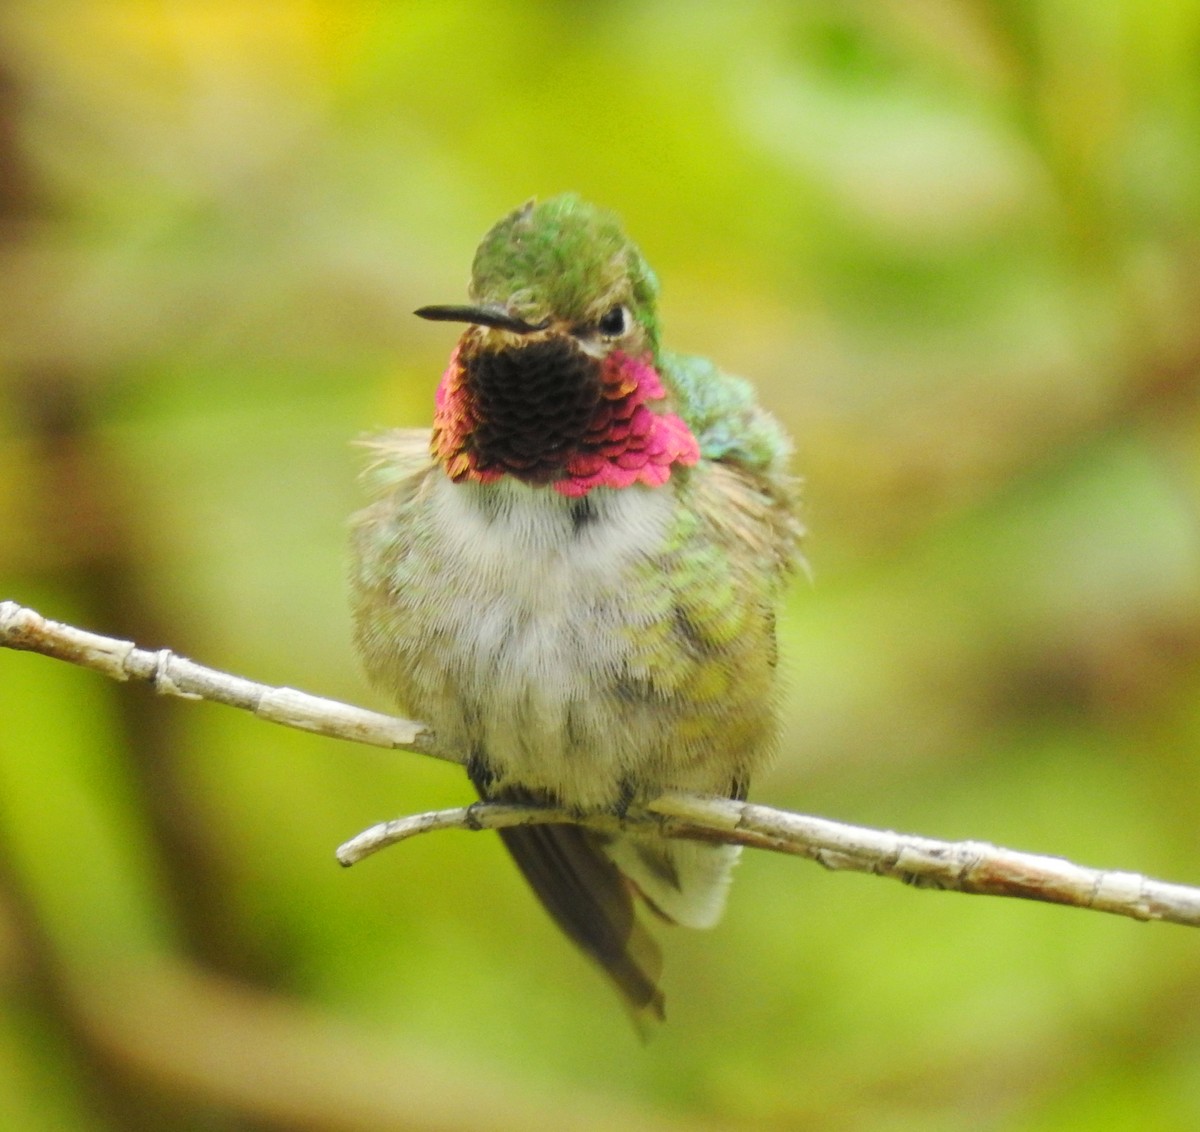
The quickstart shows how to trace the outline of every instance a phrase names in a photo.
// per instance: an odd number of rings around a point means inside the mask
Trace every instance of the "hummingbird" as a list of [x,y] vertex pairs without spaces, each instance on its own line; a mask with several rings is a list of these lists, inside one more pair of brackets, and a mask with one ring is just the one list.
[[[417,316],[464,325],[436,392],[432,430],[395,430],[369,440],[372,503],[352,518],[351,577],[355,643],[370,680],[432,729],[443,753],[460,759],[481,799],[620,814],[669,790],[745,799],[751,778],[770,758],[776,741],[776,609],[788,574],[799,561],[798,486],[787,470],[790,445],[778,422],[756,403],[753,387],[702,358],[671,353],[660,344],[657,278],[615,214],[567,193],[519,207],[488,230],[474,256],[468,304],[421,307]],[[565,934],[609,976],[638,1024],[664,1019],[660,952],[646,919],[705,929],[721,917],[737,847],[633,832],[605,836],[574,824],[504,828],[499,835],[534,892]]]

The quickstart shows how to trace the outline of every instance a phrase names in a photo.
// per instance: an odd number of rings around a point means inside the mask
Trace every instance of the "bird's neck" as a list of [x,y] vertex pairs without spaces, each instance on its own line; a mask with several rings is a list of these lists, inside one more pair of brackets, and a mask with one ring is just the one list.
[[525,483],[510,475],[491,483],[438,479],[433,488],[434,541],[446,550],[448,561],[469,564],[469,572],[478,585],[495,585],[498,591],[526,594],[531,610],[550,600],[545,586],[567,586],[566,577],[607,579],[606,586],[623,576],[629,565],[655,552],[663,544],[680,504],[675,491],[637,486],[626,489],[598,488],[576,498]]
[[665,409],[666,391],[650,356],[637,358],[615,350],[598,359],[562,337],[549,336],[518,348],[499,350],[474,349],[466,339],[454,352],[437,390],[432,452],[452,480],[489,484],[508,476],[569,498],[582,498],[598,487],[661,486],[668,481],[674,468],[697,463],[700,447],[684,420]]

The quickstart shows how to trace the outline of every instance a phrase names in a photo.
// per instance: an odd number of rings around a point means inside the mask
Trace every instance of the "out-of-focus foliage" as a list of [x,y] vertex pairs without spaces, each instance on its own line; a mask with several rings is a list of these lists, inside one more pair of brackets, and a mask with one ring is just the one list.
[[[529,196],[571,188],[620,211],[663,280],[666,340],[750,376],[796,438],[807,490],[814,584],[798,583],[782,624],[788,684],[781,760],[754,795],[775,804],[937,836],[979,838],[1196,883],[1200,878],[1200,12],[1198,0],[871,0],[798,4],[182,2],[16,3],[0,19],[0,597],[261,679],[384,707],[360,679],[348,643],[342,532],[357,499],[350,437],[377,426],[423,424],[453,332],[409,317],[414,305],[461,299],[475,240],[496,217]],[[712,934],[666,933],[670,1023],[649,1046],[638,1045],[606,986],[554,932],[491,836],[428,838],[341,873],[331,849],[372,820],[469,798],[455,769],[286,732],[211,706],[173,703],[37,657],[0,655],[0,1111],[11,1130],[504,1128],[1177,1129],[1200,1123],[1200,935],[1061,909],[924,893],[755,853],[742,863],[726,922]]]

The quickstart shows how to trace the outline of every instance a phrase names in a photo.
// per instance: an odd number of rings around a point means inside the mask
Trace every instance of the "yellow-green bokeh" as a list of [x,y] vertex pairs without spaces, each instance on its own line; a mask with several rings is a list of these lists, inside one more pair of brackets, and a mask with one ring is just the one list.
[[[786,686],[782,756],[753,796],[784,807],[946,838],[977,838],[1188,882],[1200,881],[1200,12],[1199,0],[646,3],[21,2],[0,15],[0,598],[273,683],[386,707],[363,683],[350,649],[343,548],[346,517],[357,504],[355,435],[382,426],[424,424],[453,332],[410,317],[414,306],[462,299],[474,242],[497,217],[530,196],[572,189],[619,211],[662,279],[665,340],[749,376],[795,438],[806,490],[813,581],[798,580],[781,623]],[[0,654],[0,1108],[13,1132],[131,1129],[655,1128],[921,1130],[1179,1129],[1200,1123],[1200,936],[1076,911],[921,892],[762,854],[746,855],[724,923],[711,934],[665,932],[670,1024],[640,1046],[605,985],[554,931],[491,836],[423,838],[343,873],[333,846],[373,820],[470,798],[456,769],[282,730],[213,706],[172,703],[32,655]]]

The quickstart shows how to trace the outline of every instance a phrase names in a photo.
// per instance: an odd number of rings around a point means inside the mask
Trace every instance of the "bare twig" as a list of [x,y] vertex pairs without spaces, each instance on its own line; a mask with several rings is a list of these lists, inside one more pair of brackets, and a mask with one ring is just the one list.
[[0,646],[39,653],[101,672],[118,681],[134,680],[148,682],[161,694],[212,701],[245,710],[273,722],[335,738],[432,755],[432,734],[420,724],[284,687],[272,687],[206,667],[176,655],[166,649],[151,651],[136,647],[133,643],[85,631],[47,618],[10,600],[0,602]]
[[1200,889],[1156,880],[1135,873],[1085,868],[1062,858],[1020,852],[977,841],[948,842],[852,825],[733,800],[669,793],[622,817],[604,813],[583,815],[567,810],[493,803],[483,803],[408,816],[374,825],[338,848],[338,860],[347,867],[388,846],[423,833],[449,829],[479,831],[533,824],[580,824],[608,834],[618,830],[643,830],[674,838],[712,840],[806,857],[832,870],[848,870],[890,877],[915,886],[977,894],[1017,897],[1103,911],[1140,920],[1161,920],[1200,927]]
[[[622,816],[488,802],[409,816],[373,826],[338,848],[338,861],[349,866],[385,847],[421,833],[444,829],[487,830],[526,824],[580,824],[603,832],[634,828],[667,837],[718,841],[807,857],[832,870],[849,870],[888,876],[919,887],[1038,900],[1113,913],[1140,920],[1162,920],[1200,927],[1200,888],[1159,881],[1136,873],[1086,868],[1061,858],[1019,852],[977,841],[949,842],[856,826],[728,799],[669,793]],[[31,610],[10,601],[0,602],[0,646],[36,652],[97,670],[117,680],[145,680],[162,693],[225,703],[285,725],[349,740],[449,758],[434,748],[434,735],[422,725],[285,688],[273,688],[198,665],[164,650],[146,651],[125,642],[47,620]]]

